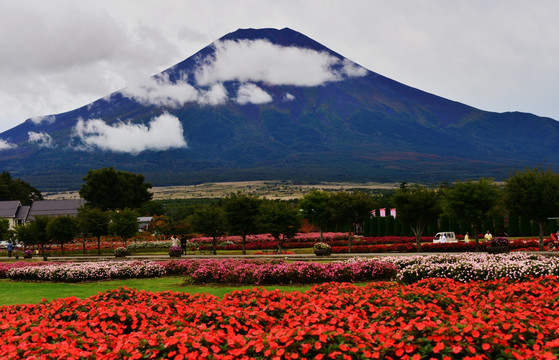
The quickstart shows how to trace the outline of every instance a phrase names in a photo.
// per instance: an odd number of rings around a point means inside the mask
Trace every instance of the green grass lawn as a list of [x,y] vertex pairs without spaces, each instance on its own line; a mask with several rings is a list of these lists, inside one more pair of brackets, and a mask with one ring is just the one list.
[[[39,302],[43,299],[50,300],[61,298],[74,296],[80,298],[85,298],[110,289],[114,289],[124,286],[141,290],[146,290],[154,292],[170,290],[168,291],[195,293],[208,293],[220,297],[234,290],[254,288],[256,286],[222,286],[208,285],[204,286],[194,285],[182,286],[184,277],[159,277],[161,278],[118,280],[79,283],[24,282],[18,282],[5,279],[0,279],[0,305],[27,304],[34,304]],[[264,286],[264,288],[272,290],[277,289],[284,291],[305,291],[311,288],[311,286],[277,286]]]

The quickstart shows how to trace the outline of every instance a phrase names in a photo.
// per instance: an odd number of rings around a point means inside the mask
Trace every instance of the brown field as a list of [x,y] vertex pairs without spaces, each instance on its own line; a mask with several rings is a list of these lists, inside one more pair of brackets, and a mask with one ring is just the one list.
[[[258,196],[270,199],[281,199],[285,200],[299,198],[312,189],[331,191],[366,189],[394,189],[398,187],[399,183],[346,183],[326,182],[310,185],[295,184],[290,182],[280,181],[245,181],[240,182],[204,183],[205,184],[192,185],[157,187],[152,188],[154,200],[179,199],[208,198],[221,198],[233,192],[253,193]],[[70,192],[52,193],[44,193],[44,199],[74,199],[79,197],[77,191]]]

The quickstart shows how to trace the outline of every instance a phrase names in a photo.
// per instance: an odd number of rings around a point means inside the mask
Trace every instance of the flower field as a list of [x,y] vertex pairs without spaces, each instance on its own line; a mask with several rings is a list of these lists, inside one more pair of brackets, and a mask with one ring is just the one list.
[[[416,252],[415,237],[403,236],[383,236],[381,237],[357,237],[353,238],[352,253],[360,253],[411,252]],[[167,252],[170,248],[172,243],[167,236],[138,236],[127,242],[126,247],[129,253],[148,252]],[[475,241],[450,243],[432,243],[432,237],[422,237],[422,252],[470,252],[475,251]],[[291,240],[285,242],[282,247],[286,249],[312,249],[314,244],[320,241],[320,233],[299,233]],[[246,249],[256,251],[277,249],[277,243],[270,234],[247,235]],[[347,253],[347,233],[323,233],[323,241],[332,247],[332,253]],[[97,252],[97,239],[78,239],[64,246],[65,252]],[[223,236],[217,244],[218,251],[231,250],[242,250],[242,240],[240,236]],[[510,247],[512,251],[538,250],[538,239],[516,239],[510,241]],[[212,238],[199,236],[188,240],[187,247],[188,251],[208,250],[212,248]],[[125,246],[121,239],[116,237],[105,237],[101,242],[101,250],[112,251],[117,248]],[[47,254],[60,251],[60,245],[51,245],[47,250]],[[484,251],[487,245],[482,240],[479,245],[480,251]],[[550,239],[543,239],[546,244]],[[464,237],[457,235],[458,240]]]
[[386,257],[382,260],[398,265],[399,271],[396,279],[407,284],[428,278],[448,278],[463,282],[474,281],[484,281],[502,278],[507,278],[513,280],[523,280],[531,277],[554,276],[559,276],[559,258],[518,252],[507,254],[498,254],[492,255],[485,253],[446,254],[442,255],[394,257]]
[[91,281],[113,279],[142,278],[156,277],[166,275],[184,275],[189,282],[198,284],[215,283],[260,285],[271,284],[309,284],[326,282],[330,281],[347,282],[385,280],[393,279],[398,270],[395,265],[387,262],[370,260],[323,263],[314,263],[300,262],[288,263],[281,260],[266,260],[204,259],[202,260],[184,260],[155,262],[151,261],[110,261],[79,263],[66,263],[56,264],[44,263],[38,264],[21,262],[4,265],[1,269],[0,276],[18,281],[46,281],[69,282]]
[[112,279],[143,278],[156,277],[167,274],[165,268],[159,264],[148,261],[118,262],[107,261],[99,262],[75,263],[49,264],[47,263],[42,266],[20,266],[9,269],[6,273],[6,277],[15,280],[33,280],[50,281],[71,282],[90,281]]
[[153,293],[123,288],[102,293],[87,299],[67,298],[37,304],[0,307],[0,357],[36,359],[79,358],[115,359],[125,358],[226,359],[448,359],[454,358],[471,359],[555,359],[559,354],[559,284],[556,277],[544,277],[520,282],[503,279],[462,283],[449,279],[428,279],[407,285],[390,282],[375,282],[363,287],[344,283],[328,283],[315,286],[305,293],[270,291],[259,288],[233,292],[220,299],[214,296],[167,292]]
[[0,278],[8,278],[14,280],[73,282],[112,279],[139,278],[156,277],[166,275],[183,275],[189,283],[202,284],[212,283],[254,285],[287,284],[313,284],[333,281],[344,282],[374,281],[395,279],[404,283],[411,283],[428,278],[447,278],[463,282],[478,280],[484,281],[502,278],[517,280],[524,280],[531,277],[559,276],[559,258],[518,252],[507,254],[490,255],[485,253],[472,253],[419,256],[390,256],[379,259],[371,258],[354,258],[344,261],[322,263],[304,262],[287,262],[281,259],[268,260],[246,259],[190,259],[167,261],[110,261],[86,263],[63,263],[55,264],[46,262],[36,263],[21,262],[0,264]]
[[310,284],[334,281],[341,282],[349,282],[391,280],[396,276],[397,270],[396,265],[383,261],[365,259],[361,261],[357,260],[324,263],[302,262],[287,263],[282,260],[269,261],[265,260],[241,260],[227,259],[221,260],[210,259],[206,260],[184,260],[166,263],[167,273],[187,275],[189,281],[197,284],[212,283],[258,285],[281,284]]

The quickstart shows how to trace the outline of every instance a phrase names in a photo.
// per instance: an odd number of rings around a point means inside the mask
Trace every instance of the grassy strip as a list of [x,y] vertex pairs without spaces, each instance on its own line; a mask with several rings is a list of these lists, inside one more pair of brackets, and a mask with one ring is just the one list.
[[[154,292],[169,291],[195,293],[208,293],[220,297],[234,290],[247,289],[254,288],[254,286],[218,286],[182,285],[185,277],[162,277],[160,278],[117,280],[82,283],[60,283],[38,282],[19,282],[3,279],[0,280],[0,305],[29,304],[34,304],[39,302],[43,299],[50,301],[54,299],[74,296],[83,299],[103,291],[124,286],[141,290],[146,290]],[[311,288],[310,284],[307,286],[262,286],[268,290],[279,289],[283,291],[305,291]]]

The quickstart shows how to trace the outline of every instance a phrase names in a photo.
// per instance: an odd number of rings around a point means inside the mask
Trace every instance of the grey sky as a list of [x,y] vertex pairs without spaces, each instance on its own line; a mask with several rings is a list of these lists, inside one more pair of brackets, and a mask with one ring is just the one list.
[[247,0],[161,1],[122,1],[106,0],[82,1],[0,0],[0,131],[4,131],[30,118],[68,111],[105,96],[128,85],[136,84],[188,57],[220,37],[239,28],[289,27],[310,37],[364,67],[408,85],[485,110],[494,111],[522,111],[559,119],[559,22],[555,20],[559,11],[559,0],[522,1],[516,0],[427,0],[419,1],[379,0],[347,1],[319,0],[297,1]]

